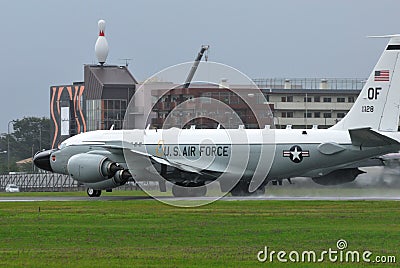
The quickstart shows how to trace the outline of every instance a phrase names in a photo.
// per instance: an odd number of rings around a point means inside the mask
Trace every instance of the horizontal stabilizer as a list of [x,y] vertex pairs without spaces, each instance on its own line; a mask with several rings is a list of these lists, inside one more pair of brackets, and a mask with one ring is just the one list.
[[400,35],[398,34],[393,34],[391,35],[381,35],[369,36],[366,37],[370,38],[391,38],[400,37]]
[[368,147],[374,147],[399,144],[397,141],[391,138],[381,134],[375,131],[370,128],[361,128],[357,129],[350,129],[349,132],[353,146]]

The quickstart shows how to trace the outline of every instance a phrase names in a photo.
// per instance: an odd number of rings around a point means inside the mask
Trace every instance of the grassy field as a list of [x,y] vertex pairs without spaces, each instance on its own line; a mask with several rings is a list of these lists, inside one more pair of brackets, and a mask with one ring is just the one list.
[[[155,267],[190,267],[194,266],[217,267],[288,266],[278,262],[258,263],[256,254],[266,246],[273,250],[297,251],[312,250],[319,252],[331,248],[336,250],[336,241],[343,238],[347,241],[349,250],[370,250],[374,255],[394,255],[399,261],[400,253],[400,221],[399,202],[390,201],[220,201],[203,207],[182,209],[166,205],[153,200],[146,201],[101,201],[0,203],[0,267]],[[338,267],[337,263],[316,264],[321,267],[331,266]],[[296,266],[309,267],[309,263],[296,264]],[[347,263],[346,267],[355,267],[355,263]],[[392,265],[386,264],[381,266],[388,267]],[[366,264],[360,263],[360,267]]]

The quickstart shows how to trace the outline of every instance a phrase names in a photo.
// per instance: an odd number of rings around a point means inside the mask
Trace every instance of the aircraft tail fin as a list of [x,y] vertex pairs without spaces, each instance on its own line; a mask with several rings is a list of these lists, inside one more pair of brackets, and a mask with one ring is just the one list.
[[356,128],[364,128],[369,127],[376,130],[385,131],[398,131],[400,99],[400,35],[381,36],[390,39],[386,47],[353,106],[344,118],[330,129],[345,130]]

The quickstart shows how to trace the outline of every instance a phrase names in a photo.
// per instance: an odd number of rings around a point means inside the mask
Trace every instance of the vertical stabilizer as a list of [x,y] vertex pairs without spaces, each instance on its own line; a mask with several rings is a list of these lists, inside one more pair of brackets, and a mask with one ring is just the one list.
[[400,96],[400,61],[399,57],[400,51],[400,35],[392,35],[390,36],[381,36],[385,38],[390,38],[389,42],[368,79],[356,101],[351,109],[343,119],[330,129],[343,130],[368,127],[381,131],[398,131]]

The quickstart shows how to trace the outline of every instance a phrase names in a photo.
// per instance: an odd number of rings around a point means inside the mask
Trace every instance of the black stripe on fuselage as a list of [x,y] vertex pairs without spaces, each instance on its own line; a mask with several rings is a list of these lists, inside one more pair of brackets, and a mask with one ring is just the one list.
[[387,49],[385,50],[400,50],[400,45],[388,45]]

